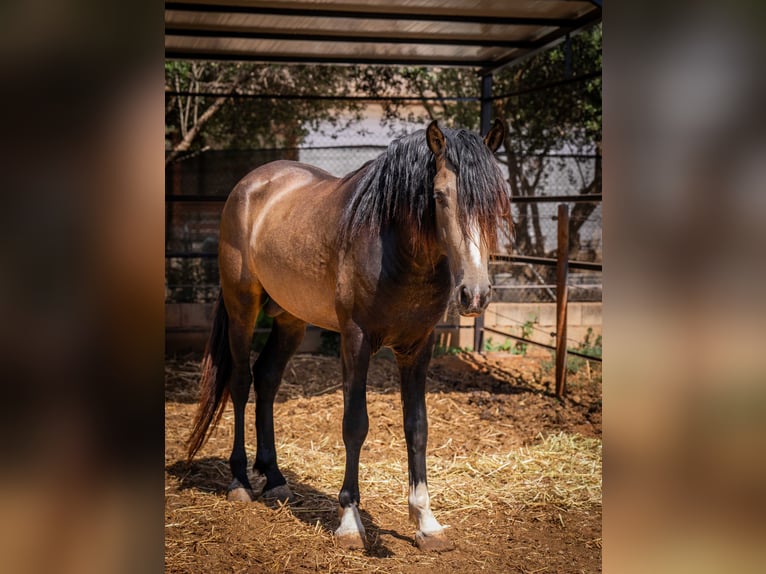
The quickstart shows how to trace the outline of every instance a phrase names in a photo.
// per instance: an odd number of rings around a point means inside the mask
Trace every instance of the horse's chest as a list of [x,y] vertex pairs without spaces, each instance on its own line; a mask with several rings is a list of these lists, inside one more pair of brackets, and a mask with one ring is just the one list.
[[386,235],[380,243],[363,246],[355,254],[353,272],[347,275],[353,278],[352,283],[354,315],[363,327],[385,341],[411,340],[425,335],[443,318],[452,289],[452,282],[446,258],[435,262],[424,254],[422,261],[416,261],[406,254],[400,242]]
[[434,285],[428,282],[421,284],[415,284],[388,286],[382,286],[372,317],[376,320],[381,330],[392,336],[398,333],[421,333],[425,330],[429,330],[442,318],[448,303],[450,288],[450,283]]

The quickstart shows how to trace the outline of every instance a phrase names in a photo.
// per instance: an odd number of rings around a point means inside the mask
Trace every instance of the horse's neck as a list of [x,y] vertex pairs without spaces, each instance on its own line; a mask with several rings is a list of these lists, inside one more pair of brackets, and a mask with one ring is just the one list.
[[409,233],[401,231],[393,232],[394,248],[389,252],[395,255],[401,268],[414,276],[428,277],[441,273],[440,267],[446,264],[446,256],[438,251],[434,246],[425,245],[419,242]]

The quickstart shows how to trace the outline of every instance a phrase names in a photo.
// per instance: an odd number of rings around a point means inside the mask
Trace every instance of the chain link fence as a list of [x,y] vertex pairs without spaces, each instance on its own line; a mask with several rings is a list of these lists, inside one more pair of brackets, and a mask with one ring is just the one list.
[[[513,208],[514,236],[501,245],[501,255],[517,255],[555,259],[557,247],[557,211],[559,203],[566,203],[569,207],[570,219],[569,260],[578,262],[601,263],[603,250],[602,241],[602,211],[600,199],[600,157],[593,155],[561,155],[535,156],[517,159],[527,178],[539,177],[535,197],[515,197]],[[490,272],[495,290],[494,300],[505,302],[538,302],[555,301],[556,282],[554,266],[495,258],[490,265]],[[572,269],[569,275],[569,301],[601,301],[601,271]],[[580,195],[582,190],[589,190],[591,195],[598,195],[598,200],[585,201],[586,197],[577,197],[578,201],[550,201],[554,198]],[[498,160],[508,176],[508,163],[505,153],[499,153]]]

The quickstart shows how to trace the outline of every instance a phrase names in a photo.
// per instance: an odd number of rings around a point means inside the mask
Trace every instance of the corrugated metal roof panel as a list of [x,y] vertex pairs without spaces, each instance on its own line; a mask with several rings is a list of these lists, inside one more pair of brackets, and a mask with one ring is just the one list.
[[377,0],[335,0],[331,2],[304,0],[289,2],[248,2],[241,0],[190,0],[185,2],[167,2],[165,12],[166,34],[166,56],[170,58],[237,59],[261,61],[441,65],[496,67],[543,47],[570,32],[600,20],[602,11],[595,3],[564,0],[521,0],[509,1],[487,0],[390,0],[383,5]]

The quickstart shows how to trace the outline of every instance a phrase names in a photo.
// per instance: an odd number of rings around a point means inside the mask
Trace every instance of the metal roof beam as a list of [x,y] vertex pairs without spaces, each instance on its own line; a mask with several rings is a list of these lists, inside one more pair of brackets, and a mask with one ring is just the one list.
[[189,29],[174,27],[168,27],[164,30],[166,36],[271,40],[333,42],[407,44],[470,46],[512,48],[531,49],[537,46],[537,42],[530,40],[506,40],[482,38],[454,38],[446,37],[442,38],[415,36],[346,35],[334,34],[323,34],[311,32],[267,32],[243,30],[219,29]]
[[407,12],[397,12],[303,8],[232,5],[216,4],[201,4],[186,2],[165,2],[165,10],[214,13],[231,13],[265,15],[274,15],[307,17],[396,20],[473,23],[484,24],[525,26],[548,26],[562,28],[576,27],[578,18],[517,17],[511,16],[489,16],[473,14],[458,14]]
[[397,57],[387,58],[383,57],[331,56],[308,56],[300,54],[291,55],[277,54],[239,53],[223,53],[212,51],[165,48],[165,59],[192,60],[245,61],[304,64],[357,64],[378,65],[440,67],[486,68],[494,63],[492,61],[482,60],[461,60],[453,58],[413,58]]

